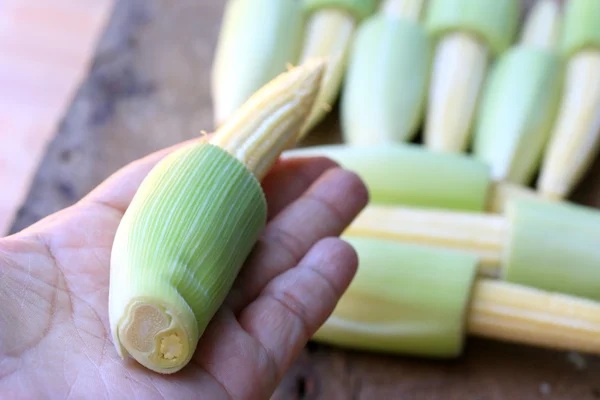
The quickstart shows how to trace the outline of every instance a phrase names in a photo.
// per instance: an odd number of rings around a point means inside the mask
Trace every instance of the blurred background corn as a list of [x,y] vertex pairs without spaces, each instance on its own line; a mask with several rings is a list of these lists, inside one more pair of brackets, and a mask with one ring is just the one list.
[[370,200],[372,204],[400,205],[451,210],[502,212],[507,201],[512,198],[523,197],[538,197],[533,191],[522,187],[514,188],[502,183],[496,183],[491,180],[489,166],[464,154],[440,153],[433,152],[419,145],[406,143],[352,146],[343,144],[314,146],[289,150],[283,153],[283,158],[323,156],[328,157],[358,174],[365,183],[370,193]]
[[348,55],[355,31],[361,21],[371,15],[376,9],[378,0],[304,0],[303,4],[305,13],[305,24],[302,48],[299,59],[300,64],[312,58],[328,57],[328,66],[324,76],[318,99],[306,125],[303,129],[303,136],[311,131],[325,116],[331,109],[338,96],[346,69]]
[[401,206],[390,206],[370,204],[367,208],[363,210],[345,231],[345,235],[381,239],[387,239],[405,243],[419,244],[428,247],[447,249],[476,256],[479,274],[496,277],[502,261],[509,223],[504,216],[485,214],[476,212],[440,210]]
[[424,24],[435,43],[435,48],[424,128],[424,144],[434,151],[461,152],[468,149],[472,127],[482,85],[484,81],[489,63],[509,47],[515,34],[518,24],[520,5],[518,0],[496,0],[492,1],[472,0],[429,0]]
[[565,3],[565,19],[561,39],[561,50],[567,64],[564,91],[557,118],[543,162],[537,188],[547,198],[560,199],[568,197],[585,174],[589,166],[597,155],[600,142],[600,0],[570,0]]
[[513,198],[507,204],[504,215],[477,212],[441,210],[412,207],[371,204],[352,222],[346,231],[345,235],[391,240],[422,245],[431,248],[447,249],[476,256],[480,274],[540,289],[588,298],[600,301],[600,211],[593,208],[565,202],[552,202],[539,198]]
[[301,48],[303,28],[303,15],[300,2],[296,0],[228,0],[224,12],[221,28],[213,61],[211,83],[211,94],[213,102],[214,124],[216,128],[224,123],[233,113],[261,87],[297,62]]
[[559,39],[561,23],[561,13],[559,5],[555,0],[539,0],[530,12],[525,22],[520,42],[501,55],[490,71],[483,89],[481,101],[475,121],[473,155],[490,165],[493,179],[527,185],[531,183],[537,171],[554,122],[561,91],[562,75],[562,62],[554,49]]
[[364,21],[358,29],[352,47],[341,99],[340,118],[343,140],[348,144],[365,145],[409,141],[416,136],[422,119],[428,80],[431,50],[430,41],[419,20],[424,0],[387,0],[382,2],[378,12]]
[[422,246],[385,240],[360,237],[344,237],[357,251],[361,264],[354,279],[329,318],[313,337],[314,341],[355,349],[423,357],[450,358],[460,355],[467,335],[554,349],[587,352],[600,355],[600,303],[587,299],[544,291],[524,286],[476,276],[476,256],[442,249],[429,249]]

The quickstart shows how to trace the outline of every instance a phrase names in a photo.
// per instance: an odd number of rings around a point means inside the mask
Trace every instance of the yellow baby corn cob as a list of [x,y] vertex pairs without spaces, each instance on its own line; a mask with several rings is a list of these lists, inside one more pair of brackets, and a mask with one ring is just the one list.
[[385,143],[410,141],[416,134],[422,119],[428,80],[431,50],[430,41],[425,31],[418,20],[424,0],[388,0],[383,2],[379,12],[363,21],[356,32],[349,59],[340,106],[340,114],[343,140],[348,144],[369,145]]
[[311,339],[315,341],[347,348],[394,354],[439,358],[448,358],[460,356],[466,336],[475,336],[559,350],[579,351],[600,354],[600,302],[548,292],[516,284],[476,277],[476,257],[468,254],[381,239],[358,237],[344,237],[358,252],[360,265],[357,273],[332,314]]
[[427,147],[435,151],[458,152],[465,151],[469,144],[471,129],[481,90],[490,60],[496,57],[509,47],[517,28],[519,15],[519,2],[515,0],[498,0],[492,1],[470,0],[430,0],[425,18],[425,26],[434,39],[436,46],[432,69],[424,130],[424,142]]
[[303,28],[303,15],[300,3],[296,0],[227,0],[223,17],[212,68],[211,87],[211,94],[213,102],[214,126],[220,126],[261,87],[286,70],[287,66],[296,63],[300,50]]
[[356,218],[346,231],[344,235],[380,239],[386,239],[427,246],[455,250],[477,256],[480,272],[485,275],[496,276],[501,263],[509,224],[505,216],[470,212],[450,212],[446,210],[424,209],[404,207],[375,205],[371,204]]
[[562,82],[562,63],[554,48],[559,38],[561,19],[560,7],[555,0],[538,0],[528,16],[519,43],[501,55],[496,63],[491,69],[484,88],[475,125],[473,151],[474,156],[490,165],[493,179],[512,182],[516,184],[529,185],[537,171],[554,122],[559,101]]
[[312,62],[280,75],[258,91],[222,125],[208,142],[198,142],[174,152],[159,163],[144,180],[127,210],[117,230],[111,258],[109,302],[109,316],[112,338],[119,355],[123,358],[129,355],[147,368],[160,373],[173,373],[184,367],[192,357],[199,339],[229,290],[240,268],[253,247],[266,222],[266,202],[260,181],[284,149],[294,145],[316,99],[324,69],[323,62]]
[[348,54],[355,30],[361,21],[369,16],[375,11],[378,0],[304,0],[303,4],[307,18],[302,51],[299,60],[299,64],[314,58],[328,57],[328,65],[316,104],[306,125],[303,129],[303,135],[310,131],[323,119],[337,98],[346,68]]
[[597,154],[600,141],[600,2],[596,0],[570,0],[565,3],[565,20],[562,32],[561,49],[567,61],[564,90],[557,118],[543,162],[537,188],[546,198],[563,199],[569,196],[584,175],[587,169]]
[[345,235],[393,240],[455,251],[472,255],[477,258],[481,274],[500,278],[507,281],[540,289],[600,300],[600,212],[595,209],[569,203],[558,203],[536,199],[510,199],[504,215],[412,208],[371,204],[356,218],[346,231]]

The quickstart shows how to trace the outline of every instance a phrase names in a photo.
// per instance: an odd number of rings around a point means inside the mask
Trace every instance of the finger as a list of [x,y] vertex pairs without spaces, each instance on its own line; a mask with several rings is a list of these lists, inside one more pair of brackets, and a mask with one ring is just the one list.
[[273,278],[298,264],[300,260],[315,243],[324,238],[341,234],[368,202],[368,192],[361,179],[353,172],[337,168],[328,171],[315,182],[302,196],[279,213],[267,226],[257,243],[245,266],[241,271],[227,299],[227,304],[237,313],[256,297]]
[[98,203],[106,205],[122,213],[127,209],[135,193],[144,179],[155,165],[168,155],[179,149],[196,142],[208,140],[210,135],[204,135],[204,136],[179,143],[151,154],[140,159],[132,162],[119,170],[94,189],[79,202],[82,203]]
[[278,162],[262,181],[262,185],[268,204],[268,220],[270,220],[284,209],[288,205],[299,197],[327,170],[338,167],[338,164],[328,158],[316,157],[314,158],[288,159]]
[[340,298],[347,288],[355,274],[358,264],[358,258],[352,246],[338,238],[328,238],[320,241],[310,250],[297,266],[287,271],[269,283],[259,297],[242,312],[239,318],[240,326],[258,341],[267,350],[275,369],[276,381],[266,385],[274,388],[308,341],[331,314]]

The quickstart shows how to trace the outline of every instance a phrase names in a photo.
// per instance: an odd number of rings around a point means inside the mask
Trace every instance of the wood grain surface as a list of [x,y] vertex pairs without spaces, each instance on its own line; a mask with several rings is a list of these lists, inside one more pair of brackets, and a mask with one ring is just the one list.
[[[212,108],[209,94],[210,70],[224,4],[224,0],[120,0],[109,26],[97,50],[92,69],[73,103],[34,180],[33,187],[12,228],[14,232],[76,201],[118,168],[150,152],[198,135],[200,130],[212,130]],[[447,399],[476,400],[509,399],[600,399],[600,358],[468,338],[464,354],[456,360],[442,361],[354,352],[310,343],[282,382],[273,399],[313,399],[326,400],[349,399]],[[600,163],[596,163],[574,196],[574,200],[589,205],[600,206]],[[339,126],[335,110],[307,140],[307,144],[339,140]]]

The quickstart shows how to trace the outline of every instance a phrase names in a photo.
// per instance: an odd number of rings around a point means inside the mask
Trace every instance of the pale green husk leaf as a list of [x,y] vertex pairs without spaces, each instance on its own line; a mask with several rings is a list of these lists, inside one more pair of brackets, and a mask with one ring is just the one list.
[[304,18],[300,2],[296,0],[229,0],[225,9],[213,64],[211,88],[214,110],[215,125],[220,125],[229,117],[253,94],[265,84],[287,69],[288,65],[296,64],[301,49]]
[[430,40],[418,22],[400,19],[385,15],[376,15],[364,21],[357,30],[350,56],[341,98],[341,121],[343,137],[347,143],[362,144],[409,141],[415,136],[423,118],[426,94],[428,87],[432,50]]
[[399,144],[362,146],[334,145],[325,145],[289,150],[283,153],[283,158],[324,156],[336,161],[342,166],[357,173],[365,183],[370,193],[370,201],[376,204],[401,205],[435,208],[443,208],[451,210],[482,211],[486,209],[487,200],[490,190],[489,167],[483,163],[463,154],[441,153],[434,153],[418,145],[397,143]]
[[503,55],[489,73],[476,119],[473,150],[474,156],[491,165],[492,179],[526,185],[530,184],[539,167],[544,149],[549,139],[559,104],[562,85],[562,63],[558,56],[549,50],[520,46],[511,49]]
[[360,262],[357,273],[326,323],[313,335],[313,340],[351,349],[439,358],[454,357],[461,353],[464,340],[464,325],[469,297],[476,274],[477,257],[466,254],[391,241],[352,237],[343,237],[356,249]]
[[425,24],[426,29],[437,39],[450,32],[459,32],[470,33],[488,46],[493,56],[499,55],[511,45],[518,28],[521,1],[515,0],[430,0],[426,9]]
[[565,9],[564,26],[562,31],[561,44],[562,50],[567,57],[574,55],[575,53],[586,49],[600,51],[600,1],[596,0],[570,0],[565,3]]
[[507,213],[511,226],[507,243],[502,278],[508,281],[549,291],[563,293],[591,299],[600,300],[600,211],[590,207],[562,202],[553,202],[540,199],[518,199],[508,204]]
[[[112,337],[122,357],[127,353],[149,368],[162,372],[172,372],[184,366],[192,356],[198,340],[230,289],[238,272],[254,245],[265,224],[266,218],[266,201],[259,182],[243,164],[220,148],[206,143],[197,143],[172,153],[155,167],[144,180],[127,210],[117,231],[112,253],[110,276],[109,311]],[[187,340],[187,358],[172,365],[167,361],[148,360],[124,347],[119,335],[119,327],[126,319],[129,305],[137,299],[157,305],[177,320]]]

